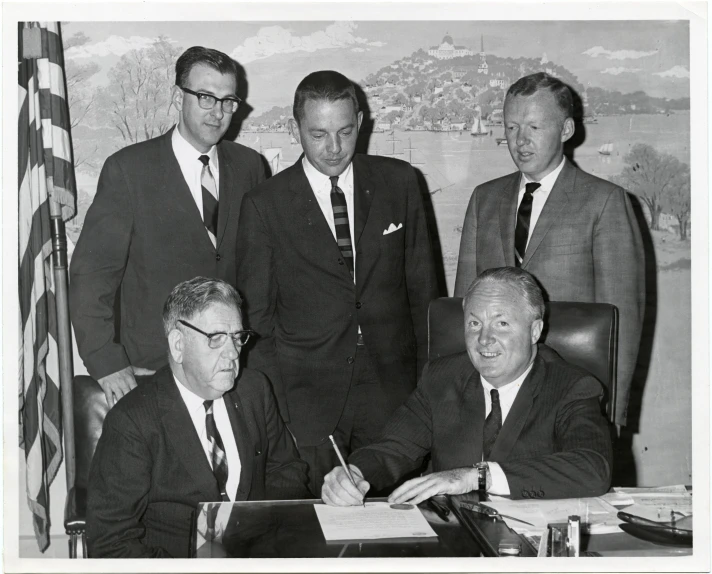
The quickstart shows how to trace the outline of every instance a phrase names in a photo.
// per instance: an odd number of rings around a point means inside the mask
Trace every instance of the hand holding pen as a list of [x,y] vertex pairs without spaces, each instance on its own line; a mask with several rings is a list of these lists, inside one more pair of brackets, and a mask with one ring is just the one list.
[[347,465],[331,434],[328,439],[330,439],[341,465],[336,467],[325,477],[324,484],[322,488],[322,500],[327,504],[334,506],[350,506],[359,504],[365,506],[364,496],[370,487],[369,483],[363,479],[363,476],[357,467]]

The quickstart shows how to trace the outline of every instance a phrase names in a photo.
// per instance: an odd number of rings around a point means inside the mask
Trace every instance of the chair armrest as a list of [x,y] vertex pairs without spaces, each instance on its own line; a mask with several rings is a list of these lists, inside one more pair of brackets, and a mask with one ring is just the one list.
[[64,522],[65,530],[67,534],[80,534],[85,531],[86,519],[87,497],[87,492],[85,488],[81,487],[72,487],[68,492],[65,505]]

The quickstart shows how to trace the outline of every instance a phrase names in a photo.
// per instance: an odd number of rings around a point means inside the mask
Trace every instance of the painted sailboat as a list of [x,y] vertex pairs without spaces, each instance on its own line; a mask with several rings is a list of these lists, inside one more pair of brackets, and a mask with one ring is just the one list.
[[470,135],[474,137],[479,137],[488,135],[489,131],[485,127],[484,123],[479,115],[474,117]]
[[610,156],[613,150],[613,145],[611,142],[607,142],[600,146],[598,150],[598,154],[606,156]]

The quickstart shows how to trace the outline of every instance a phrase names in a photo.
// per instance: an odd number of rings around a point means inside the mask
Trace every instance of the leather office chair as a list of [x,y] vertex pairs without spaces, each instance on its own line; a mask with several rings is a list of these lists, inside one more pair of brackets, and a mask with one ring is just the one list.
[[87,486],[90,465],[101,433],[104,419],[109,409],[104,393],[99,384],[89,376],[76,376],[73,380],[73,404],[75,439],[76,469],[75,484],[68,492],[65,507],[64,523],[66,532],[69,536],[69,558],[77,558],[77,548],[79,537],[82,542],[82,557],[87,558],[86,535],[86,520]]
[[[551,302],[546,304],[546,310],[544,331],[540,340],[556,351],[563,359],[590,372],[605,386],[607,392],[603,399],[607,416],[611,422],[615,421],[618,320],[618,310],[614,305],[597,303]],[[428,317],[429,333],[429,360],[465,351],[464,326],[464,317],[461,298],[446,298],[434,299],[430,304]]]

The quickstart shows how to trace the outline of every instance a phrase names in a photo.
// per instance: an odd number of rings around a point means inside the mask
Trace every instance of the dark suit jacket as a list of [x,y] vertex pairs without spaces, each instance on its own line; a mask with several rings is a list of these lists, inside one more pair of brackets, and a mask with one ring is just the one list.
[[[359,324],[368,350],[374,360],[382,384],[390,399],[390,411],[403,402],[414,387],[427,355],[427,308],[436,291],[434,267],[422,200],[414,170],[404,161],[358,154],[353,158],[356,270],[355,285],[304,172],[301,160],[245,196],[238,230],[237,285],[246,301],[248,324],[262,336],[247,357],[248,365],[264,371],[273,383],[282,414],[301,447],[320,443],[336,427],[351,380]],[[403,226],[395,232],[384,234],[391,224]]]
[[[618,386],[616,410],[616,423],[625,424],[629,392],[639,347],[644,309],[645,286],[644,253],[640,231],[625,189],[581,171],[566,160],[534,229],[521,267],[537,278],[550,301],[596,302],[613,304],[619,309]],[[474,279],[486,269],[514,265],[514,241],[520,173],[516,172],[476,187],[466,212],[461,241],[455,290],[455,296],[463,296]]]
[[[124,148],[107,159],[102,170],[95,198],[87,213],[81,235],[72,256],[70,272],[70,309],[79,351],[90,375],[97,379],[131,365],[155,369],[166,364],[166,344],[161,318],[163,305],[170,291],[180,282],[199,275],[224,279],[234,285],[237,224],[243,195],[266,178],[260,155],[241,145],[226,141],[218,144],[220,206],[216,249],[209,239],[199,212],[172,149],[171,130],[163,136]],[[121,303],[120,344],[115,342],[114,300],[119,287]]]
[[[541,344],[533,368],[521,387],[494,445],[489,460],[500,464],[506,476],[512,498],[559,498],[598,496],[606,492],[611,483],[612,451],[609,429],[598,402],[603,388],[596,379],[584,371],[565,362]],[[418,468],[423,458],[430,452],[433,472],[471,466],[482,460],[483,428],[485,417],[485,399],[479,375],[465,352],[436,360],[427,365],[417,389],[392,417],[379,440],[353,453],[348,462],[356,465],[375,489],[387,488],[408,472]]]
[[[169,368],[165,367],[125,396],[107,415],[92,463],[88,482],[87,527],[88,548],[91,557],[189,557],[191,522],[198,502],[221,501],[217,483],[176,383]],[[310,497],[306,485],[306,463],[300,460],[292,439],[279,415],[268,383],[261,373],[243,369],[237,380],[236,388],[223,395],[236,440],[242,468],[236,500],[293,499]]]

